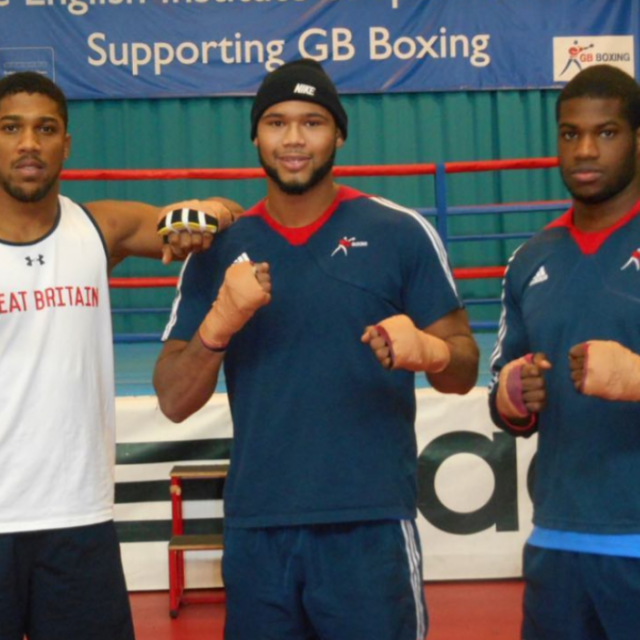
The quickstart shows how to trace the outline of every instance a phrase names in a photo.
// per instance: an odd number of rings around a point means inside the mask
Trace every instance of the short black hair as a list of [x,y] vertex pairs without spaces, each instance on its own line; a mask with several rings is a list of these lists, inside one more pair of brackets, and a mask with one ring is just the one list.
[[68,129],[68,110],[66,97],[61,89],[51,80],[47,77],[39,73],[33,72],[17,72],[6,76],[0,80],[0,102],[6,97],[15,95],[20,93],[35,94],[41,94],[46,96],[53,100],[57,105],[61,116],[64,122],[65,129]]
[[620,112],[634,131],[640,127],[640,86],[636,80],[620,69],[609,65],[603,64],[589,67],[579,73],[563,88],[556,102],[556,122],[560,120],[560,111],[562,103],[575,98],[618,99],[620,103]]

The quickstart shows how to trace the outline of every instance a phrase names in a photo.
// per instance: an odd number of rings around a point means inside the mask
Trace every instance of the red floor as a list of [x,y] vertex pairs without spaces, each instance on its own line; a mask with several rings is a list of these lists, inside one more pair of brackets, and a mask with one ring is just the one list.
[[[523,587],[521,581],[490,581],[480,582],[430,583],[425,588],[430,615],[430,630],[427,640],[518,640],[521,619],[521,603]],[[208,604],[188,605],[181,609],[179,617],[173,621],[169,615],[169,601],[167,592],[133,593],[131,597],[137,640],[221,640],[224,621],[224,604]]]

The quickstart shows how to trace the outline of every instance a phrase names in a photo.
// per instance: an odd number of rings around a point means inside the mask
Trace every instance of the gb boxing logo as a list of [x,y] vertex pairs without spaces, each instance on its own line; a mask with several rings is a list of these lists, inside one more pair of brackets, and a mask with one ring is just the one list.
[[27,263],[27,266],[31,267],[35,264],[43,265],[45,264],[44,257],[42,254],[38,254],[38,256],[36,257],[25,256],[25,259]]
[[334,257],[337,253],[342,252],[347,256],[349,249],[353,248],[368,247],[368,241],[357,241],[355,237],[350,238],[344,237],[338,242],[338,245],[332,253],[330,257]]
[[636,271],[640,271],[640,247],[634,251],[629,259],[621,268],[622,271],[633,265]]
[[580,37],[574,36],[572,37],[553,37],[553,79],[557,82],[568,82],[582,70],[593,65],[605,63],[616,67],[635,77],[635,65],[634,40],[633,36],[586,36]]

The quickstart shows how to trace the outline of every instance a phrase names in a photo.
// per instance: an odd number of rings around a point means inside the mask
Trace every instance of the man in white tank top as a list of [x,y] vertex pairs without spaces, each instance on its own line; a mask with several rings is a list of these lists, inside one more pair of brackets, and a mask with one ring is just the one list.
[[[119,549],[113,521],[115,436],[115,409],[112,337],[108,284],[109,270],[129,255],[162,258],[166,261],[210,246],[210,234],[175,232],[164,246],[155,229],[162,210],[139,202],[99,201],[80,206],[59,194],[59,175],[70,150],[65,96],[53,82],[35,73],[19,73],[0,80],[0,638],[6,640],[68,640],[85,637],[94,640],[130,640],[134,635]],[[198,205],[220,220],[233,218],[240,208],[230,201],[218,199]]]

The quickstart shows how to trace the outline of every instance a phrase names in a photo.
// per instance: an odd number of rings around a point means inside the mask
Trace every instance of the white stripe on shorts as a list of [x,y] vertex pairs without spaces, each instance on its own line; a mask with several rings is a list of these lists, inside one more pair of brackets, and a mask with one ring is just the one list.
[[419,547],[416,541],[415,531],[411,521],[407,520],[401,520],[401,526],[405,542],[405,548],[407,555],[411,583],[414,596],[416,616],[416,640],[424,640],[426,633],[424,604],[423,606],[422,578],[420,567],[420,560],[421,562]]

